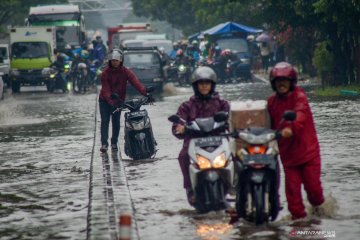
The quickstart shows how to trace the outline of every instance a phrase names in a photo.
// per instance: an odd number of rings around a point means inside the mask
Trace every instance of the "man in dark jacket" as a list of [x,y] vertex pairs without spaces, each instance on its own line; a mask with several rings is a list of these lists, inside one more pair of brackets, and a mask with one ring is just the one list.
[[[101,73],[101,85],[102,85],[99,97],[99,104],[101,119],[101,142],[102,146],[100,150],[103,153],[107,151],[108,145],[108,133],[110,118],[111,116],[112,124],[112,130],[111,147],[113,151],[118,151],[117,145],[120,128],[120,111],[112,113],[120,103],[125,100],[126,94],[126,86],[128,82],[144,96],[147,94],[146,89],[134,74],[130,70],[123,66],[123,55],[121,51],[115,48],[110,55],[108,67]],[[114,95],[118,96],[117,98],[113,98]]]
[[[293,220],[306,217],[305,207],[302,200],[301,189],[303,183],[309,201],[315,208],[319,207],[324,201],[323,191],[320,178],[321,168],[320,150],[312,114],[307,98],[303,90],[296,85],[297,81],[297,73],[291,65],[284,62],[282,62],[275,65],[270,74],[270,80],[272,88],[275,92],[268,100],[268,109],[271,119],[273,129],[281,129],[282,138],[278,142],[281,160],[284,168],[285,176],[285,187],[289,210],[292,215]],[[283,113],[288,110],[296,111],[296,119],[292,122],[284,122],[280,125]]]
[[[214,116],[219,111],[229,112],[229,103],[225,100],[221,99],[219,95],[215,90],[217,77],[215,72],[211,68],[203,66],[205,67],[200,67],[195,70],[192,76],[192,86],[195,94],[187,101],[181,104],[176,114],[187,122],[195,120],[197,118],[202,118]],[[184,134],[185,130],[185,126],[181,124],[173,124],[172,129],[173,134],[178,138],[184,140],[183,147],[180,152],[178,159],[184,179],[184,187],[186,191],[189,203],[192,205],[195,203],[194,194],[192,190],[189,172],[190,159],[187,153],[191,137]]]

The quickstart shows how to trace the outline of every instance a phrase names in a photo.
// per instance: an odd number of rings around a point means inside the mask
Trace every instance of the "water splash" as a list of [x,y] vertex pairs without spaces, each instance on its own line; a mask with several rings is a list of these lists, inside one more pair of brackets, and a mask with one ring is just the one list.
[[338,212],[339,208],[339,206],[336,199],[332,196],[332,193],[329,193],[329,194],[325,199],[324,203],[319,206],[315,206],[317,207],[310,205],[307,209],[307,210],[309,217],[328,218],[333,219],[331,218],[335,218]]

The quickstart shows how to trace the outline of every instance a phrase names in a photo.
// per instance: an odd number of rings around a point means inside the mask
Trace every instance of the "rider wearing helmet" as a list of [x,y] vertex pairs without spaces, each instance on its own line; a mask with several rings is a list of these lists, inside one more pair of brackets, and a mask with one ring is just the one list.
[[113,129],[112,130],[111,147],[113,151],[117,151],[118,149],[117,145],[120,127],[120,111],[113,114],[112,112],[116,109],[120,102],[125,100],[126,94],[126,87],[128,82],[139,92],[143,95],[147,95],[146,88],[141,83],[139,79],[134,74],[134,73],[123,65],[124,60],[123,53],[118,49],[114,49],[109,56],[108,66],[104,70],[101,75],[101,89],[99,97],[99,104],[101,119],[101,145],[100,151],[104,153],[107,151],[108,145],[108,132],[110,119],[111,117]]
[[176,54],[179,48],[179,46],[177,42],[174,42],[173,44],[173,48],[169,54],[168,54],[170,58],[170,59],[174,59],[176,58]]
[[[297,73],[295,69],[291,64],[284,62],[280,62],[274,66],[270,73],[270,80],[271,86],[275,93],[268,98],[268,111],[271,119],[272,129],[282,129],[280,133],[282,137],[278,142],[281,159],[285,174],[285,188],[289,211],[292,215],[292,219],[297,219],[306,217],[305,207],[302,200],[301,185],[303,184],[309,201],[316,211],[322,211],[320,206],[324,201],[323,191],[320,178],[321,170],[321,165],[320,150],[312,113],[305,93],[301,88],[297,86]],[[296,118],[294,122],[281,121],[283,113],[289,110],[296,112]]]
[[[214,116],[219,111],[229,112],[230,107],[228,101],[220,98],[219,94],[215,91],[217,78],[216,73],[210,68],[205,66],[201,66],[194,71],[192,77],[192,86],[195,94],[187,101],[181,104],[176,114],[187,122],[195,120],[197,118],[202,118]],[[188,201],[192,206],[195,202],[194,193],[192,189],[189,173],[189,167],[190,161],[187,153],[191,137],[185,134],[185,125],[174,123],[172,127],[172,133],[178,138],[184,140],[183,147],[180,152],[178,159],[183,176],[183,185],[186,190]]]

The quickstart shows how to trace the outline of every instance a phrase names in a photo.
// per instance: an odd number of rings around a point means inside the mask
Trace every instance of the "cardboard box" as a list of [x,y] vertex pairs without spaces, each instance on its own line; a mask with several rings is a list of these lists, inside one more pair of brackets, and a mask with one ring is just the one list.
[[[250,127],[263,127],[270,128],[270,118],[267,109],[267,102],[263,100],[259,100],[255,101],[232,101],[230,104],[230,127],[231,131],[235,129],[242,129]],[[236,139],[232,147],[234,152],[240,149],[244,145],[241,139]]]

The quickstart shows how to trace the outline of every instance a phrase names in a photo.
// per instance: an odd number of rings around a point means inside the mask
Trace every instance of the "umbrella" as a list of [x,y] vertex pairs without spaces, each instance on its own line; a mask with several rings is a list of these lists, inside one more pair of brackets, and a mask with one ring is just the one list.
[[267,42],[271,41],[271,37],[267,34],[265,33],[261,33],[256,39],[256,41],[261,42]]

